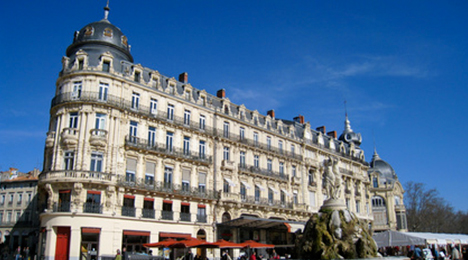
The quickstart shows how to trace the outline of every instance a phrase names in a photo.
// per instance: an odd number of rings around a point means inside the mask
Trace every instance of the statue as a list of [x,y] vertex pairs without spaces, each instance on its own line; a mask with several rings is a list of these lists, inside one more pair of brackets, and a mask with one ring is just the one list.
[[342,176],[338,168],[338,161],[331,158],[324,162],[325,169],[324,174],[324,187],[327,193],[329,201],[330,199],[335,200],[339,199],[341,191],[342,183]]

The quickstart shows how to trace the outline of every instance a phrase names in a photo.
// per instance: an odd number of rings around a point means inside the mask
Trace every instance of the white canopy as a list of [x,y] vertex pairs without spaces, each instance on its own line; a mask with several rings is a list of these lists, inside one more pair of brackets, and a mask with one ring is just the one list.
[[383,232],[373,234],[374,239],[378,246],[378,247],[395,246],[420,245],[432,244],[436,244],[443,245],[452,243],[461,244],[468,244],[468,235],[456,234],[433,233],[421,232],[406,232],[390,231],[391,230]]

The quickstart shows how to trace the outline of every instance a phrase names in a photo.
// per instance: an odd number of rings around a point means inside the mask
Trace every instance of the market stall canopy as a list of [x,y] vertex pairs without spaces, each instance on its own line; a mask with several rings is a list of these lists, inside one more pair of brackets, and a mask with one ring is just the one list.
[[221,239],[213,243],[210,244],[213,245],[219,248],[243,248],[244,246],[244,245],[237,243],[231,242]]
[[456,244],[468,244],[468,235],[458,234],[433,233],[423,232],[406,232],[390,231],[391,230],[383,232],[373,234],[374,239],[378,246],[378,247],[397,246],[419,245],[434,244],[443,245],[455,243]]

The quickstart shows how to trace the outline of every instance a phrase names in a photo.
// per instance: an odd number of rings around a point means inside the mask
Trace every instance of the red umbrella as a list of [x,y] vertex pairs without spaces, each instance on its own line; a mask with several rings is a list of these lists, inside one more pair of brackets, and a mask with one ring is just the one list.
[[167,247],[174,248],[186,248],[202,246],[206,244],[210,244],[204,240],[199,239],[195,238],[188,238],[188,239],[177,241],[177,242],[170,245]]
[[153,243],[148,243],[142,245],[145,247],[168,247],[173,244],[178,242],[180,242],[174,239],[170,238],[159,242]]
[[210,244],[220,248],[243,248],[244,246],[242,244],[231,242],[221,239],[216,242]]
[[265,244],[257,242],[253,240],[248,240],[243,243],[239,244],[244,248],[273,248],[276,246],[273,244]]

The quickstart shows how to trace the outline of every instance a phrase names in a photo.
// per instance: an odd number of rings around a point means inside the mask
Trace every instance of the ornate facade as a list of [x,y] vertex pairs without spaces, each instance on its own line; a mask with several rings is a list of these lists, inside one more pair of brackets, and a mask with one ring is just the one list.
[[371,221],[368,165],[360,148],[361,136],[352,131],[347,116],[343,134],[338,139],[335,131],[327,133],[324,126],[313,130],[301,115],[289,121],[276,118],[273,109],[264,115],[231,102],[223,88],[214,95],[193,87],[188,81],[188,73],[182,73],[178,79],[162,75],[157,71],[133,62],[127,37],[107,19],[108,8],[104,19],[87,25],[77,32],[62,61],[63,68],[56,83],[56,92],[51,105],[50,130],[47,135],[44,156],[44,169],[39,178],[41,201],[41,255],[47,259],[78,259],[83,255],[95,256],[112,255],[116,249],[125,247],[129,251],[143,251],[142,243],[159,241],[165,238],[200,237],[212,242],[222,238],[237,242],[253,239],[263,242],[285,245],[292,243],[295,229],[319,209],[327,195],[322,186],[324,162],[331,158],[335,159],[345,185],[339,195],[359,218]]
[[377,232],[386,230],[407,231],[406,210],[403,201],[404,190],[393,168],[385,161],[380,158],[380,157],[375,150],[370,166],[369,173],[369,178],[372,182],[370,190],[372,197],[372,209],[374,217],[373,226],[373,230]]

